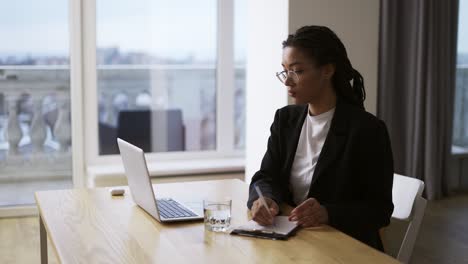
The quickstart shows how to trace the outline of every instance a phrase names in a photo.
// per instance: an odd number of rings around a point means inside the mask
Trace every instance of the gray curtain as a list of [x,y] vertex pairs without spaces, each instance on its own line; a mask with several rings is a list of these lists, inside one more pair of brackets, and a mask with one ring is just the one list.
[[378,104],[377,115],[387,123],[392,143],[395,163],[395,172],[423,180],[426,185],[426,196],[430,199],[437,199],[446,195],[448,191],[448,179],[447,168],[451,150],[453,107],[455,84],[458,13],[458,0],[381,0],[379,63]]

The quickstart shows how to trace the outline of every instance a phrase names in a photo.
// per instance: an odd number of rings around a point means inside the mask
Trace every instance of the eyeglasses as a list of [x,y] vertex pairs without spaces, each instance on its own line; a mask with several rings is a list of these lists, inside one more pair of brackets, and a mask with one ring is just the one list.
[[289,77],[291,78],[294,83],[295,81],[295,83],[299,81],[299,77],[296,73],[300,71],[288,70],[284,70],[280,72],[278,72],[276,73],[276,77],[283,83],[285,83]]

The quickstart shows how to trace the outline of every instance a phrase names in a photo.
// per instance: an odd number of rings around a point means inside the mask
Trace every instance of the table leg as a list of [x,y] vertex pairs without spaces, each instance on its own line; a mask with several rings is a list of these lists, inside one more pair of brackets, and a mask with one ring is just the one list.
[[48,263],[47,240],[47,233],[41,215],[39,215],[40,229],[40,238],[41,260],[41,264],[46,264]]

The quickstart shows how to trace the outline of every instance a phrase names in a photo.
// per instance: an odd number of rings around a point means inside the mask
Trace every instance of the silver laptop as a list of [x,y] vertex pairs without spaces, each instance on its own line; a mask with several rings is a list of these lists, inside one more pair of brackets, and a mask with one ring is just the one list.
[[198,220],[203,219],[203,215],[200,214],[179,202],[170,198],[156,199],[153,188],[151,183],[147,166],[143,150],[119,138],[117,140],[129,186],[134,202],[157,220],[163,222]]

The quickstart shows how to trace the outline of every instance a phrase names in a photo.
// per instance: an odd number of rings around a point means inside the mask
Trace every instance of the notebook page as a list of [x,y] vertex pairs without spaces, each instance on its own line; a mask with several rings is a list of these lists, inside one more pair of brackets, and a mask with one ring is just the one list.
[[252,220],[247,223],[247,224],[237,227],[237,229],[245,230],[250,231],[259,231],[268,232],[287,235],[288,234],[297,226],[297,221],[290,221],[288,220],[288,216],[276,216],[274,222],[274,227],[273,225],[267,226],[262,226],[260,225],[256,222]]

